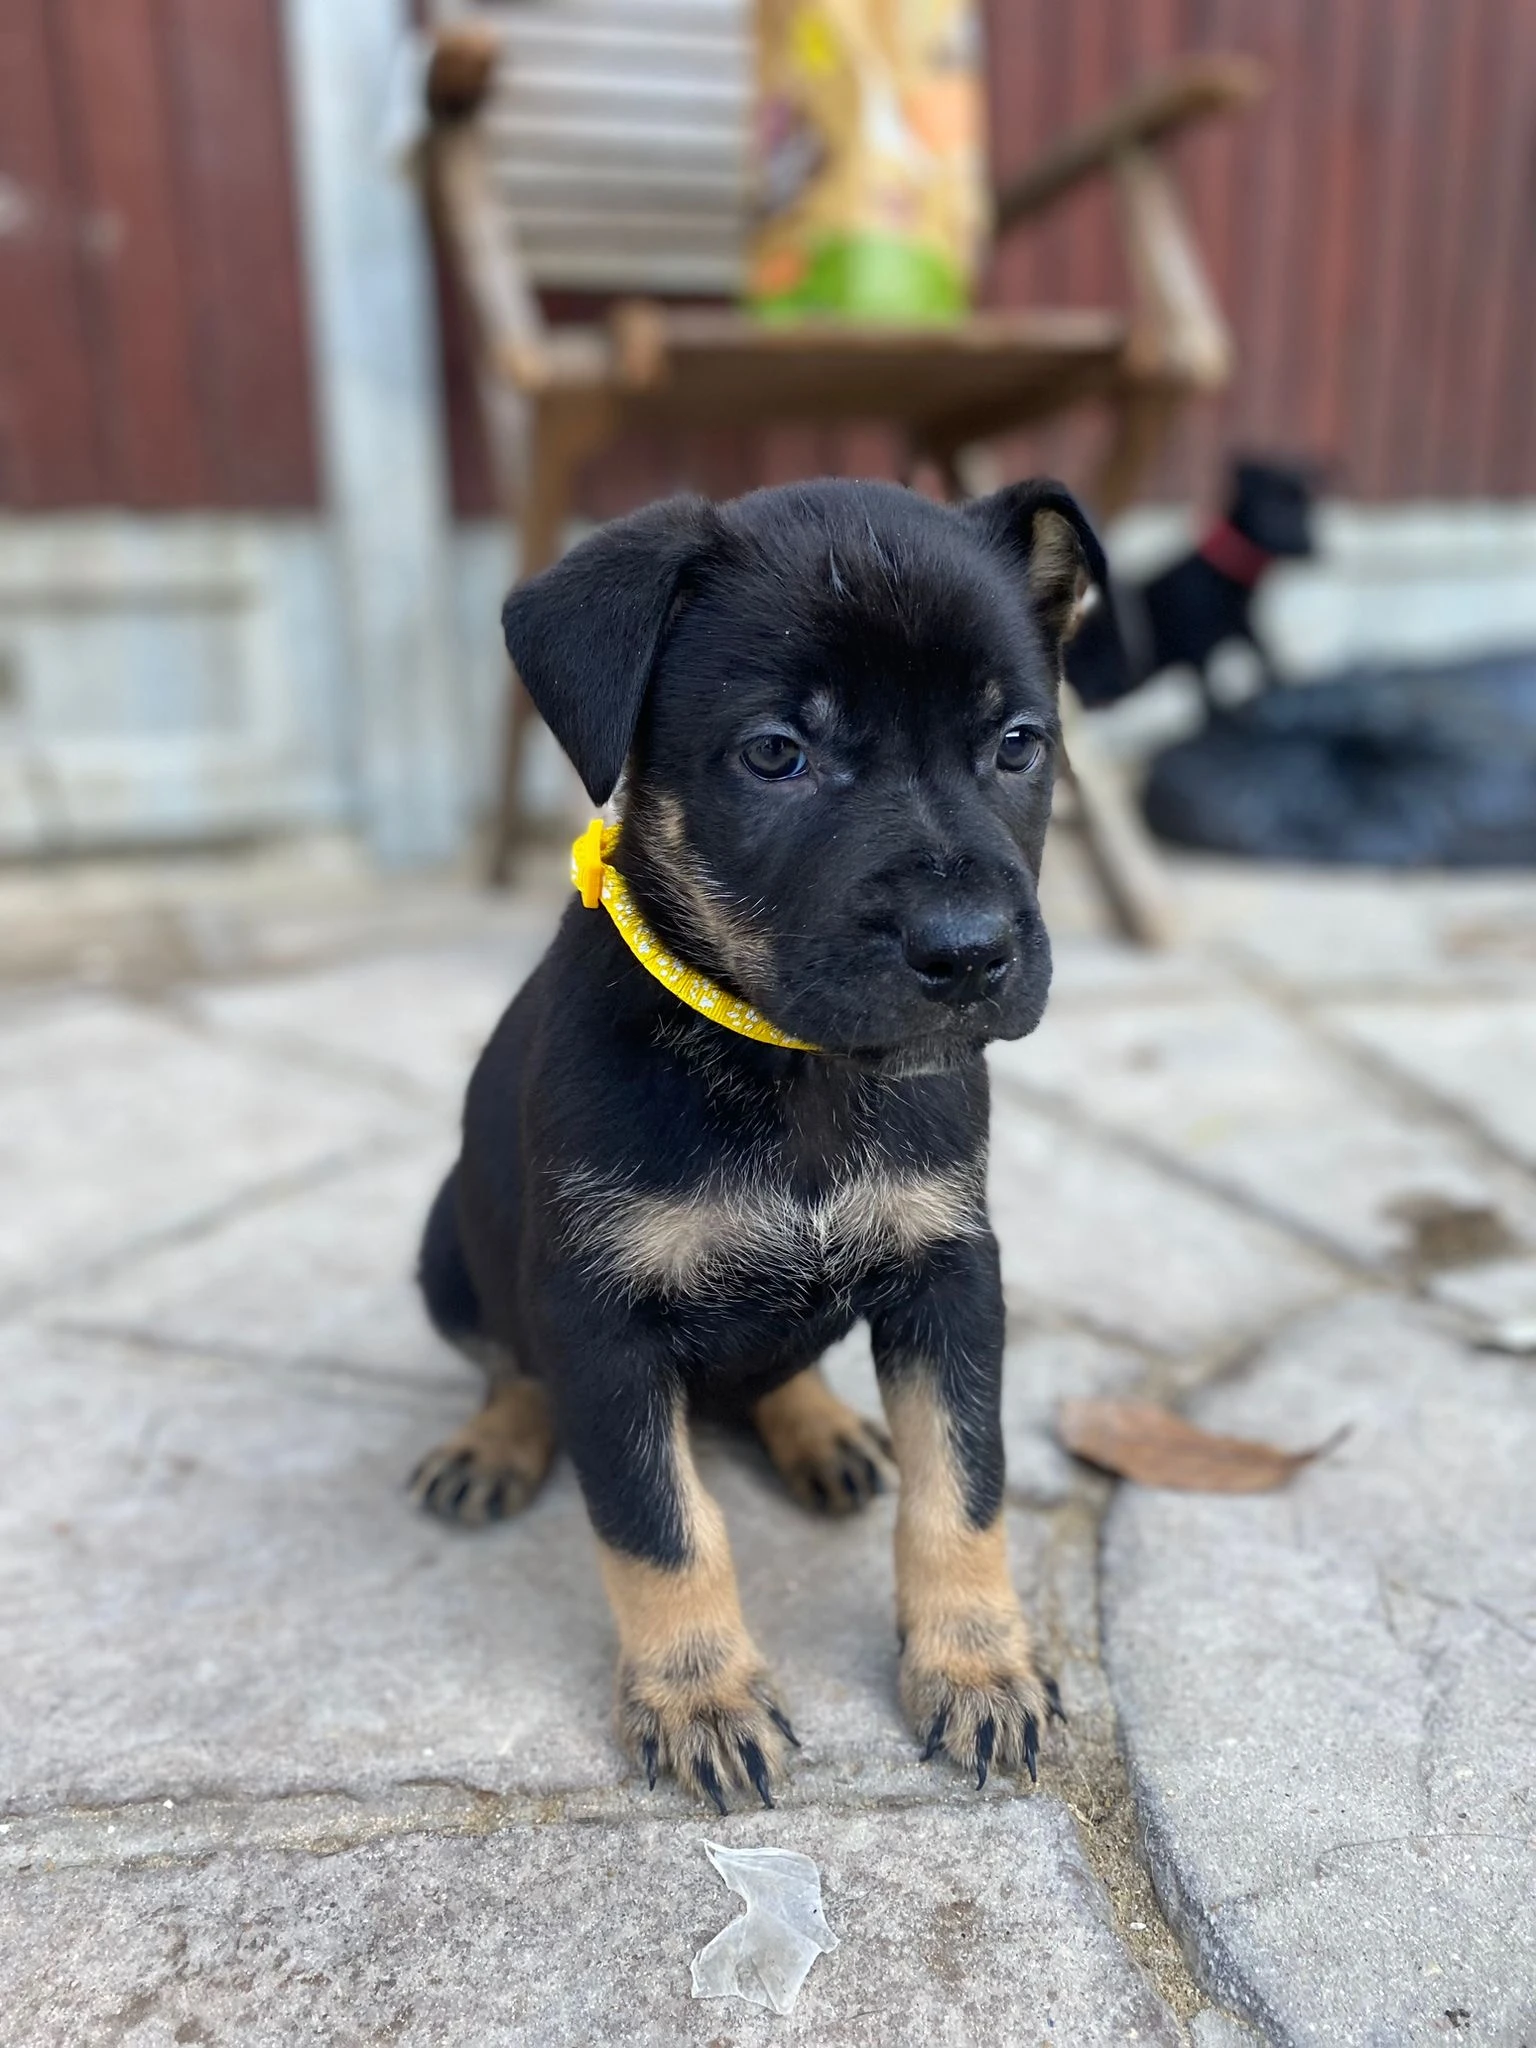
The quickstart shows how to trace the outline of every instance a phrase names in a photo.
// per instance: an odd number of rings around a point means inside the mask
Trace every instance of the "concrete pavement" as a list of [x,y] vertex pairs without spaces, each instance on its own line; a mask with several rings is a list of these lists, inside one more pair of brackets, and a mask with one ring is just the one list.
[[[575,1485],[564,1468],[524,1520],[467,1537],[410,1512],[403,1477],[474,1400],[473,1377],[425,1328],[408,1277],[421,1210],[447,1158],[468,1060],[538,949],[559,894],[553,872],[508,905],[453,891],[181,886],[132,916],[98,906],[78,952],[35,902],[0,1002],[0,1854],[0,2043],[554,2042],[1121,2043],[1536,2044],[1536,1360],[1485,1349],[1493,1316],[1536,1296],[1536,888],[1523,881],[1292,877],[1192,866],[1180,871],[1188,941],[1168,956],[1138,956],[1085,927],[1058,876],[1058,988],[1037,1038],[997,1052],[993,1196],[1009,1298],[1010,1528],[1016,1574],[1073,1718],[1046,1750],[1039,1792],[971,1787],[917,1759],[896,1707],[887,1501],[850,1526],[807,1521],[748,1449],[710,1437],[701,1460],[731,1524],[748,1612],[806,1741],[780,1810],[717,1823],[631,1779],[607,1729],[612,1642]],[[1064,1394],[1133,1392],[1185,1402],[1197,1418],[1299,1447],[1349,1423],[1346,1444],[1276,1497],[1220,1500],[1112,1487],[1059,1451],[1049,1421]],[[703,1858],[703,1835],[813,1854],[839,1949],[817,1962],[793,2017],[688,1999],[689,1958],[738,1908]],[[839,1386],[874,1407],[867,1347],[855,1337],[831,1364]]]

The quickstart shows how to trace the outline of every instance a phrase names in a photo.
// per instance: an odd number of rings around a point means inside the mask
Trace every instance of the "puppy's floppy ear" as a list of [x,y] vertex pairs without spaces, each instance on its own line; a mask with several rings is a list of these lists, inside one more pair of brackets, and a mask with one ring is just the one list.
[[508,596],[501,615],[507,650],[532,700],[572,762],[594,803],[606,803],[623,769],[661,644],[694,572],[718,545],[722,527],[715,509],[703,498],[677,497],[609,524]]
[[1031,602],[1053,648],[1059,648],[1076,629],[1088,591],[1096,587],[1101,605],[1109,602],[1108,573],[1103,551],[1084,511],[1065,486],[1051,479],[1034,479],[1006,487],[963,508],[962,516],[979,528],[988,541],[1014,558],[1025,571]]

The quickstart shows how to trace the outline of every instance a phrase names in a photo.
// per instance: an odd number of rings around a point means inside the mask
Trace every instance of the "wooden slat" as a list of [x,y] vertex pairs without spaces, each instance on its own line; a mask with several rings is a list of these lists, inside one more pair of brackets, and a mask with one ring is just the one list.
[[309,400],[307,335],[277,14],[270,0],[161,0],[161,38],[173,111],[172,135],[184,212],[186,261],[194,321],[193,338],[213,501],[229,506],[268,509],[308,507],[317,502],[316,462]]
[[1314,214],[1313,297],[1306,368],[1296,397],[1306,448],[1320,452],[1339,448],[1349,434],[1348,390],[1368,308],[1362,303],[1356,243],[1361,228],[1360,199],[1367,147],[1357,109],[1366,50],[1363,0],[1335,0],[1314,9],[1307,61],[1317,77],[1320,119],[1313,170],[1316,184],[1328,197],[1328,204]]
[[[1380,492],[1391,476],[1396,392],[1402,376],[1401,350],[1388,339],[1407,314],[1408,272],[1412,258],[1416,109],[1427,14],[1434,12],[1438,0],[1394,0],[1375,9],[1372,66],[1382,142],[1377,159],[1374,199],[1375,245],[1360,252],[1371,271],[1373,317],[1379,349],[1364,366],[1357,395],[1361,418],[1344,487],[1348,492]],[[1414,376],[1422,375],[1423,358],[1416,347]]]
[[0,240],[0,300],[6,308],[0,326],[0,503],[16,509],[39,510],[96,499],[102,490],[102,469],[80,267],[81,214],[70,186],[54,92],[56,75],[49,47],[49,0],[4,0],[0,7],[0,172],[8,186],[13,217]]
[[96,218],[88,246],[90,303],[100,352],[97,373],[104,400],[107,491],[121,502],[148,509],[207,502],[211,475],[199,429],[199,401],[191,347],[187,283],[178,231],[182,204],[170,152],[171,112],[163,86],[153,0],[117,0],[105,8],[93,0],[53,0],[68,93],[62,116],[78,143],[81,196]]
[[[1475,491],[1482,479],[1502,479],[1500,456],[1509,454],[1515,489],[1536,490],[1536,388],[1529,369],[1536,356],[1536,236],[1532,232],[1533,202],[1529,178],[1518,174],[1536,132],[1536,6],[1520,6],[1506,32],[1501,8],[1491,7],[1491,42],[1499,83],[1486,141],[1486,196],[1481,203],[1487,226],[1485,257],[1487,275],[1468,288],[1477,301],[1473,332],[1463,358],[1468,402],[1453,486],[1459,494]],[[1505,394],[1513,387],[1524,395],[1524,419],[1511,419]]]

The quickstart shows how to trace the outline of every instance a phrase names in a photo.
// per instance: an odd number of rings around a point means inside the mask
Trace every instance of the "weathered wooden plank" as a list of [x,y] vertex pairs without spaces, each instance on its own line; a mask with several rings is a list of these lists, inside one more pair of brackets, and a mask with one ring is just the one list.
[[0,239],[0,297],[6,309],[0,333],[0,502],[17,509],[38,510],[90,500],[102,490],[102,467],[80,272],[82,235],[87,226],[72,189],[55,102],[55,71],[49,39],[49,0],[0,0],[0,175],[6,182],[8,213]]
[[278,22],[273,0],[160,0],[161,43],[173,112],[172,132],[184,220],[183,242],[212,501],[226,506],[277,510],[308,507],[317,503],[316,461],[311,418],[307,337]]
[[107,8],[88,0],[53,0],[63,78],[62,118],[77,149],[81,197],[95,216],[86,246],[97,389],[102,393],[107,491],[120,502],[146,509],[206,503],[210,490],[180,235],[181,201],[170,144],[172,120],[159,62],[157,27],[152,0],[117,0]]

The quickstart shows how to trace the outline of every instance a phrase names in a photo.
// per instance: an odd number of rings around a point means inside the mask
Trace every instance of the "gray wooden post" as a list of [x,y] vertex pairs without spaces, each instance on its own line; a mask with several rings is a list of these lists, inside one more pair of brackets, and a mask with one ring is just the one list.
[[376,857],[390,866],[419,865],[451,857],[463,842],[466,802],[462,757],[469,721],[459,701],[449,586],[449,524],[430,262],[418,193],[387,157],[381,137],[392,68],[407,21],[406,0],[285,0],[286,38],[325,485],[348,626],[350,674],[346,682],[359,813]]

